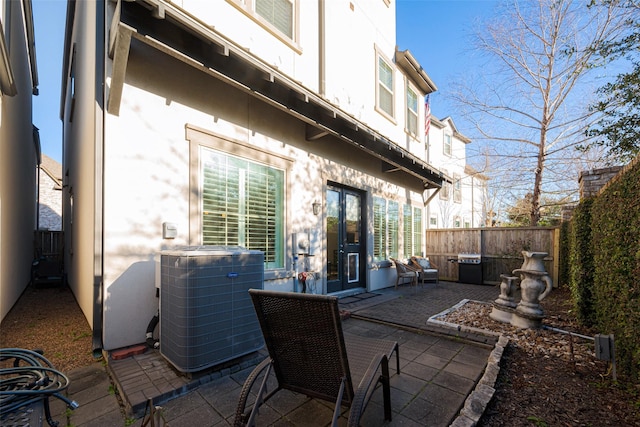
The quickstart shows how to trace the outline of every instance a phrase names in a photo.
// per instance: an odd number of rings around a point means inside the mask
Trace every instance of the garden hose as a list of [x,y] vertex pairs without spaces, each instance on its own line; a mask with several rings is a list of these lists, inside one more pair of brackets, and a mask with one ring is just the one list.
[[48,402],[48,398],[52,396],[64,401],[70,409],[75,409],[80,405],[61,394],[69,385],[69,378],[55,368],[42,354],[30,350],[14,348],[0,349],[0,362],[9,360],[13,360],[13,366],[5,368],[0,368],[0,419],[6,415],[16,412],[25,407],[43,402],[48,423],[52,426],[58,425],[51,417]]

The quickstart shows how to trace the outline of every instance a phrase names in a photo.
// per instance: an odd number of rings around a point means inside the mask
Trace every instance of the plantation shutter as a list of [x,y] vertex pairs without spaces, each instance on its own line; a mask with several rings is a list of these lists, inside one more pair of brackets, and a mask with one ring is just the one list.
[[241,246],[253,250],[264,251],[266,268],[280,268],[284,266],[283,246],[284,242],[284,171],[208,150],[203,158],[202,189],[202,223],[203,245]]

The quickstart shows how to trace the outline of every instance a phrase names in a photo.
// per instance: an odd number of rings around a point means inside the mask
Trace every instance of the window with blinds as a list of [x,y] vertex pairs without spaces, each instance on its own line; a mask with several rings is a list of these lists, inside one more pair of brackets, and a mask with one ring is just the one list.
[[386,210],[386,202],[383,198],[374,197],[373,203],[374,225],[374,260],[378,261],[387,260],[387,255],[386,249],[387,245],[387,233]]
[[410,206],[412,205],[405,204],[403,208],[403,246],[404,256],[408,258],[413,255],[420,255],[422,251],[422,209],[415,207]]
[[385,260],[391,257],[398,258],[399,240],[399,205],[397,202],[374,196],[374,261],[380,261]]
[[394,116],[393,101],[393,70],[389,64],[380,56],[378,56],[378,96],[377,100],[378,104],[377,107],[385,113],[392,117]]
[[417,136],[418,130],[418,96],[416,92],[407,84],[406,115],[406,130],[409,134],[413,136]]
[[284,171],[204,148],[202,148],[201,159],[202,211],[202,240],[205,245],[240,246],[253,250],[264,251],[265,269],[284,268]]
[[255,12],[289,38],[293,39],[293,28],[294,6],[292,0],[255,0]]
[[462,201],[461,176],[459,174],[454,174],[453,177],[453,198],[454,202],[459,203],[463,202]]

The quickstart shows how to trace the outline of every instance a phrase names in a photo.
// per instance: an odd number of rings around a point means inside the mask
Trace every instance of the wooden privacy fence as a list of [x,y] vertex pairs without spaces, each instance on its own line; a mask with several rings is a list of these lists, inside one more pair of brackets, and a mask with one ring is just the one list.
[[63,255],[63,231],[36,230],[34,233],[34,244],[35,258],[57,259],[61,260]]
[[521,267],[523,262],[522,250],[545,252],[549,254],[545,259],[545,269],[552,277],[555,287],[558,282],[559,247],[560,228],[556,227],[524,227],[520,228],[476,228],[454,229],[426,229],[426,255],[438,266],[441,280],[458,281],[458,264],[449,261],[457,258],[458,254],[463,253],[481,254],[483,277],[484,284],[500,284],[500,274],[512,274],[512,271]]

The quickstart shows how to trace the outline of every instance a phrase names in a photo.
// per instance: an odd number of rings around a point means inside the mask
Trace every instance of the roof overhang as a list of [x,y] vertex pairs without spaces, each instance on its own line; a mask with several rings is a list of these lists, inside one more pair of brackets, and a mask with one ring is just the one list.
[[409,50],[399,51],[396,46],[395,61],[407,74],[416,85],[423,91],[425,95],[437,91],[437,88],[435,84],[430,78]]
[[123,86],[131,39],[136,39],[151,46],[260,99],[307,123],[307,140],[315,140],[330,134],[381,160],[384,172],[403,172],[421,180],[424,188],[441,188],[443,180],[450,180],[439,171],[368,126],[264,62],[181,10],[167,3],[156,0],[140,0],[135,3],[118,1],[109,37],[109,54],[113,61],[113,74],[107,108],[109,113],[118,114],[119,104]]

